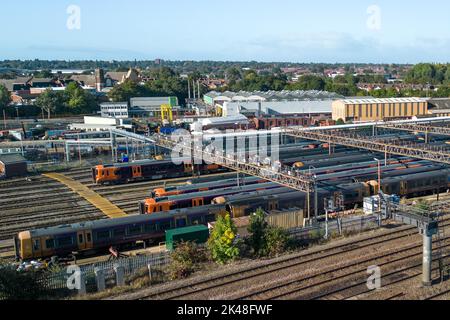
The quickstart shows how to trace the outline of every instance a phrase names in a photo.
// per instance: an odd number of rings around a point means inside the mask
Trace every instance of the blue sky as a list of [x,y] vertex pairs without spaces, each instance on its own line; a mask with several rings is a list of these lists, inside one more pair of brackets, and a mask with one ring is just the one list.
[[[419,1],[415,0],[339,0],[306,1],[300,0],[229,0],[225,1],[203,0],[127,0],[67,0],[23,0],[19,1],[3,1],[0,13],[0,37],[2,44],[0,48],[0,59],[100,59],[111,60],[160,58],[174,60],[240,60],[310,62],[386,62],[393,63],[450,62],[450,2],[446,0]],[[81,29],[72,31],[67,28],[67,8],[71,5],[79,6]]]

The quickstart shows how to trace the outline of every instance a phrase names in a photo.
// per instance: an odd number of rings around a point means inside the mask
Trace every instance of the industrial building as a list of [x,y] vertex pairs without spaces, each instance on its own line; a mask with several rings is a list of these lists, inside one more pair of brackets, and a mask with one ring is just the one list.
[[407,119],[416,116],[425,116],[429,114],[428,99],[420,98],[399,98],[369,99],[346,99],[334,101],[332,104],[332,119],[336,121],[338,120],[342,120],[346,122],[357,122],[383,120]]
[[179,105],[177,97],[136,97],[130,99],[130,110],[133,115],[140,116],[147,116],[157,118],[161,118],[162,114],[162,106],[168,106],[173,109]]
[[20,155],[16,154],[5,154],[0,156],[0,177],[10,178],[13,177],[17,177],[26,175],[28,171],[27,168],[27,163],[24,157]]
[[126,102],[116,102],[118,103],[110,102],[106,102],[108,103],[104,103],[100,104],[101,114],[102,117],[124,118],[128,118],[129,116],[129,112],[128,103]]
[[223,130],[228,130],[247,129],[249,125],[249,120],[244,115],[238,114],[239,115],[226,117],[208,118],[200,119],[190,125],[191,131],[194,132],[201,132],[212,129]]
[[268,116],[291,115],[299,115],[326,114],[331,116],[332,108],[332,102],[343,97],[335,93],[331,93],[323,91],[274,91],[260,92],[262,91],[246,92],[241,91],[237,93],[228,91],[223,93],[213,91],[204,95],[204,102],[210,106],[214,106],[217,110],[219,115],[226,116],[233,116],[241,113],[245,114],[252,111],[258,117],[264,115]]

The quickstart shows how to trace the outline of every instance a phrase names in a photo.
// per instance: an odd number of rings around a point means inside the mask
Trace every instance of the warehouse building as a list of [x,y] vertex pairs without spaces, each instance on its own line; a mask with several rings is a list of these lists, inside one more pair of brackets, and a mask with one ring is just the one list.
[[374,99],[346,99],[334,101],[332,104],[332,114],[333,120],[343,120],[346,122],[358,122],[384,120],[391,120],[406,119],[418,116],[426,116],[429,114],[428,99],[420,98],[394,98]]
[[167,105],[171,107],[171,108],[175,108],[179,105],[177,97],[136,97],[130,99],[130,111],[133,115],[137,115],[146,116],[157,118],[161,118],[161,105]]
[[6,154],[4,155],[0,155],[0,177],[6,178],[17,177],[26,175],[28,171],[27,168],[27,164],[26,160],[23,156],[16,154]]
[[433,115],[434,116],[441,117],[445,117],[450,116],[450,99],[448,98],[433,98],[428,101],[429,103],[429,113]]
[[221,93],[213,91],[204,95],[204,101],[207,105],[215,107],[221,116],[234,116],[240,114],[247,114],[252,111],[257,117],[262,116],[299,115],[326,114],[331,116],[332,108],[332,102],[343,97],[337,94],[323,91],[300,91],[288,91],[271,91],[263,92],[259,91],[247,92],[242,91],[237,93],[228,91]]

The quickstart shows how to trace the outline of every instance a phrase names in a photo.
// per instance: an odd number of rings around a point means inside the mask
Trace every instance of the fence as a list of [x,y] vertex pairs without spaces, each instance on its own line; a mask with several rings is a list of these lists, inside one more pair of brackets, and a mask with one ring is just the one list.
[[[371,229],[378,228],[379,216],[374,214],[372,215],[361,216],[355,217],[350,217],[344,218],[340,220],[330,220],[328,223],[328,232],[342,234],[346,232],[360,232],[365,231]],[[293,237],[299,240],[312,240],[312,238],[318,238],[322,237],[325,233],[326,227],[326,222],[320,222],[312,226],[309,226],[302,228],[289,229],[289,234]]]
[[[111,261],[107,261],[89,265],[80,266],[80,270],[85,277],[88,291],[96,291],[95,269],[99,269],[103,270],[105,277],[105,282],[115,282],[116,276],[114,268],[116,266],[124,267],[125,276],[131,276],[135,274],[140,270],[149,266],[156,268],[160,268],[166,266],[170,263],[170,255],[168,251],[157,254],[123,258]],[[70,275],[65,268],[63,271],[44,274],[40,280],[41,285],[48,290],[67,290],[67,281]]]

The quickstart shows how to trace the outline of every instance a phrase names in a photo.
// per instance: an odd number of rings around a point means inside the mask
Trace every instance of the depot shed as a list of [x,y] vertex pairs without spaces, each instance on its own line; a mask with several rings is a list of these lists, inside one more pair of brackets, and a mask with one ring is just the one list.
[[184,242],[194,242],[198,244],[206,243],[209,237],[209,230],[207,226],[201,225],[197,225],[195,226],[187,227],[183,228],[168,230],[166,232],[166,249],[173,251],[176,247],[177,243]]
[[23,176],[27,174],[27,161],[23,156],[15,154],[9,155],[0,155],[0,176],[8,178],[14,177]]

